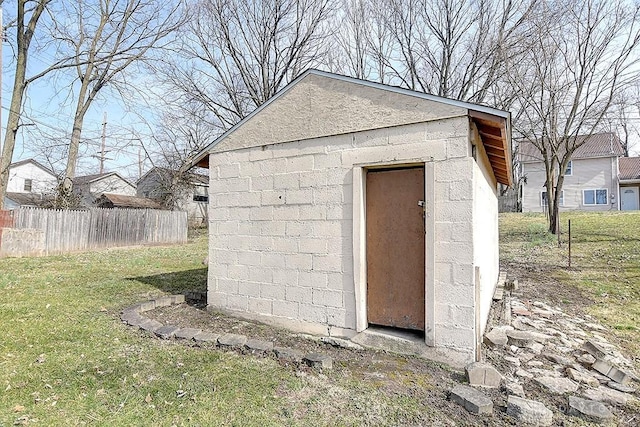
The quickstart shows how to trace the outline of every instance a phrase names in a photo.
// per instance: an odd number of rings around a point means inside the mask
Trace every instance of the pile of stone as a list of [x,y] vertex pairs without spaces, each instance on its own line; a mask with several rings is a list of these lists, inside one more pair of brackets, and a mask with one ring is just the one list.
[[589,318],[573,317],[566,314],[559,309],[540,302],[530,302],[511,297],[506,302],[502,325],[493,326],[485,335],[484,357],[493,364],[477,362],[468,366],[466,370],[469,386],[460,385],[451,390],[450,398],[471,412],[479,414],[490,414],[493,410],[493,401],[481,388],[495,388],[507,393],[506,413],[521,423],[544,426],[551,425],[554,413],[543,402],[527,399],[527,389],[537,392],[541,389],[552,395],[561,395],[566,398],[565,403],[553,409],[594,422],[602,422],[614,419],[613,408],[626,406],[637,397],[638,378],[633,372],[633,365],[605,336],[606,329]]

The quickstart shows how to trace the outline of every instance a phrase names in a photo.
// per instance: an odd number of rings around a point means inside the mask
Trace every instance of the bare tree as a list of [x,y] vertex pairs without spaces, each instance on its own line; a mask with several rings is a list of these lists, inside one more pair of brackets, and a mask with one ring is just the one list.
[[197,172],[191,170],[193,157],[205,147],[212,143],[216,137],[216,133],[212,131],[209,119],[210,112],[201,104],[194,102],[182,105],[169,104],[158,122],[163,124],[155,128],[153,137],[146,141],[141,138],[142,146],[148,159],[156,170],[154,187],[152,196],[161,200],[164,206],[171,209],[180,208],[185,193],[193,187],[194,180],[198,181]]
[[460,0],[389,0],[379,12],[383,18],[388,29],[384,34],[385,40],[372,40],[371,47],[385,49],[375,52],[376,57],[384,63],[385,72],[393,74],[393,80],[405,87],[445,97],[474,102],[484,102],[496,84],[503,79],[507,71],[504,65],[507,58],[516,58],[523,53],[521,41],[525,36],[523,27],[538,0],[520,2],[493,0],[482,0],[475,2]]
[[334,0],[277,0],[269,1],[239,0],[201,0],[194,4],[189,24],[180,35],[184,42],[177,53],[181,58],[164,68],[163,73],[167,82],[175,91],[174,97],[179,97],[186,102],[195,101],[205,105],[214,115],[219,131],[228,129],[270,98],[305,69],[320,64],[320,58],[324,58],[325,40],[328,34],[325,29],[334,10]]
[[341,0],[341,8],[342,14],[335,38],[338,49],[328,51],[329,59],[329,68],[337,72],[361,79],[374,79],[373,73],[375,69],[373,65],[369,39],[373,30],[370,23],[374,15],[370,7],[372,2],[365,0]]
[[179,4],[166,2],[159,0],[92,0],[60,3],[60,8],[52,12],[51,37],[60,58],[57,63],[59,69],[72,69],[76,77],[70,87],[74,94],[75,104],[72,130],[65,172],[60,190],[62,200],[71,194],[72,180],[75,176],[84,118],[87,112],[101,91],[107,86],[117,91],[126,91],[129,87],[126,71],[133,66],[147,59],[150,50],[158,47],[180,23]]
[[640,136],[640,130],[637,123],[640,104],[640,86],[634,85],[626,90],[622,91],[615,99],[612,105],[612,110],[609,116],[609,126],[613,129],[621,129],[622,133],[621,141],[625,157],[629,157],[633,139]]
[[517,62],[509,61],[509,79],[514,91],[519,94],[516,106],[519,110],[519,120],[514,121],[514,130],[526,141],[536,147],[545,166],[547,199],[549,215],[549,232],[556,234],[559,226],[559,202],[564,180],[564,172],[574,152],[587,141],[589,136],[602,129],[605,117],[612,107],[617,94],[639,77],[633,67],[638,64],[638,49],[640,42],[640,5],[622,0],[589,0],[581,2],[565,2],[543,1],[527,23],[536,36],[529,39],[526,58]]
[[[39,20],[51,0],[17,0],[16,30],[16,47],[15,74],[4,142],[0,164],[0,209],[2,209],[7,188],[9,175],[9,167],[12,161],[16,138],[19,127],[20,116],[22,109],[23,99],[27,86],[27,62],[30,46]],[[4,38],[4,28],[1,28],[0,38]],[[0,1],[0,6],[5,2]]]

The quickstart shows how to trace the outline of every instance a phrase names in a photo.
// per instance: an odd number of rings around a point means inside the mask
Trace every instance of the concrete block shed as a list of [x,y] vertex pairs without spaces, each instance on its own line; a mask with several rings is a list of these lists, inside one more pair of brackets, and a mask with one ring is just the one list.
[[510,115],[505,111],[310,69],[200,153],[193,163],[210,169],[208,307],[308,333],[354,338],[372,336],[419,337],[418,353],[457,365],[475,360],[499,274],[497,183],[510,185]]

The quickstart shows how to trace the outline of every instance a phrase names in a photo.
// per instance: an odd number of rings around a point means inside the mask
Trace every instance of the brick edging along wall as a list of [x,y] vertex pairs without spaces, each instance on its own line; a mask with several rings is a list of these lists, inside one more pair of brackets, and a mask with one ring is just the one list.
[[331,369],[333,365],[332,358],[321,353],[312,353],[306,354],[296,349],[285,347],[275,347],[273,342],[255,339],[242,335],[227,333],[220,333],[193,328],[183,328],[173,325],[166,325],[156,320],[147,317],[142,314],[158,308],[185,303],[185,295],[179,294],[155,298],[157,299],[137,303],[122,310],[120,317],[125,324],[144,330],[162,339],[178,339],[192,341],[199,343],[210,343],[220,348],[239,350],[247,350],[254,354],[261,354],[266,356],[275,355],[276,359],[297,363],[304,363],[315,368]]

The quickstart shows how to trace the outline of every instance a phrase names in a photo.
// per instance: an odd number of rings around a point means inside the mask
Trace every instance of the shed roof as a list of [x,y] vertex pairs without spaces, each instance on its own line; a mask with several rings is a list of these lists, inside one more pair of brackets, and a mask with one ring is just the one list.
[[[318,123],[322,121],[334,124],[331,135],[335,135],[420,122],[442,118],[425,107],[424,100],[444,105],[451,117],[468,116],[476,124],[497,181],[507,185],[511,185],[511,134],[510,113],[485,106],[444,98],[424,93],[312,69],[303,73],[274,96],[198,153],[191,164],[208,169],[208,155],[213,152],[218,152],[327,136],[329,134],[318,131]],[[345,95],[340,99],[336,99],[336,108],[321,115],[312,114],[313,103],[310,93],[306,105],[295,104],[295,114],[284,115],[285,119],[299,123],[299,134],[283,135],[273,131],[273,123],[258,121],[252,138],[234,138],[234,134],[264,110],[277,107],[278,100],[282,100],[303,81],[314,83],[320,92],[324,86],[330,86]],[[372,99],[367,100],[366,111],[355,111],[349,108],[353,95],[350,90],[355,86],[374,89]],[[392,122],[386,112],[391,108],[386,101],[390,98],[399,101],[407,120],[402,123]],[[372,110],[375,115],[375,127],[359,126],[359,120],[366,118],[371,122]],[[352,124],[340,127],[340,119],[348,113]]]
[[157,201],[152,199],[132,196],[104,193],[95,202],[95,204],[101,207],[129,208],[144,209],[163,209],[163,206]]
[[[573,141],[577,139],[577,144],[582,144],[576,150],[570,158],[575,159],[597,158],[604,157],[618,157],[624,155],[624,150],[621,142],[618,136],[613,133],[608,132],[589,135],[580,135],[569,140],[573,146]],[[542,161],[541,153],[537,147],[532,143],[528,141],[523,141],[520,143],[519,154],[521,162],[537,162]],[[560,153],[562,155],[564,151]]]
[[640,157],[619,157],[619,180],[640,180]]
[[53,204],[54,199],[53,195],[37,193],[29,193],[11,192],[7,192],[5,196],[16,204],[22,206],[49,207]]

